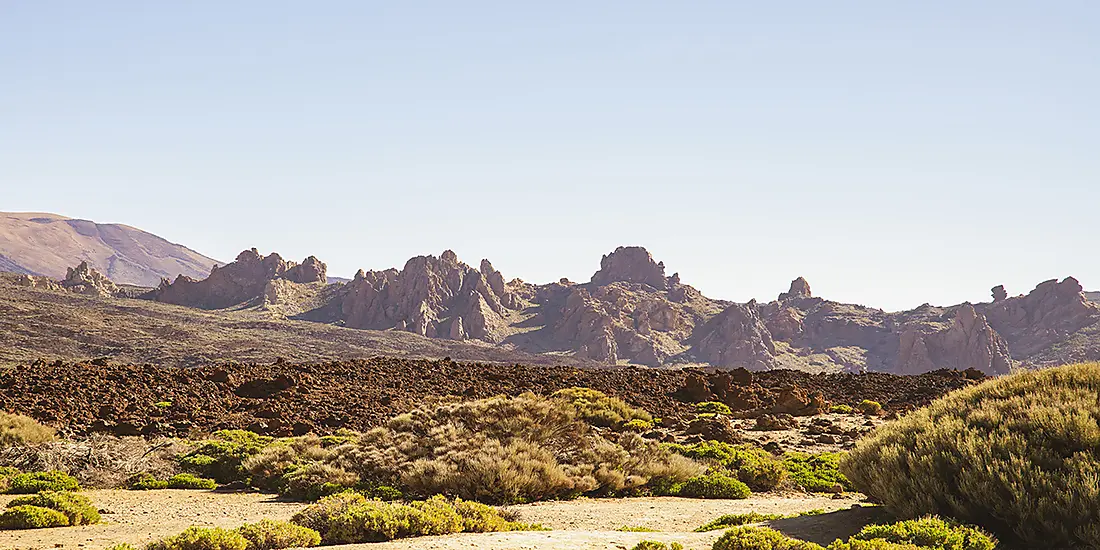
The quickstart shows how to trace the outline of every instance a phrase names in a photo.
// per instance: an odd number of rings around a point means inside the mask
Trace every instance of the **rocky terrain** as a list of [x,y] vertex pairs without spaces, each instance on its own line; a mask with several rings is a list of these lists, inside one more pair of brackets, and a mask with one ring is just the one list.
[[300,266],[283,261],[276,253],[264,258],[252,249],[202,282],[183,277],[148,294],[149,299],[204,308],[257,307],[298,319],[338,324],[353,328],[414,333],[428,338],[478,342],[530,353],[575,357],[605,364],[631,364],[651,366],[694,365],[760,370],[787,368],[819,372],[872,371],[912,374],[943,368],[976,368],[988,374],[1006,374],[1018,363],[1024,366],[1091,358],[1090,344],[1064,346],[1100,321],[1100,307],[1087,299],[1076,279],[1044,282],[1027,295],[1010,297],[1001,286],[993,289],[994,302],[943,307],[923,306],[914,310],[892,313],[864,306],[840,303],[814,296],[809,283],[800,277],[773,302],[739,304],[708,298],[653,259],[643,247],[620,247],[603,258],[589,283],[558,282],[540,285],[507,279],[486,259],[476,268],[460,261],[453,252],[411,258],[401,270],[361,271],[349,282],[325,286],[325,265],[312,256]]
[[[438,399],[455,398],[469,399],[534,392],[544,394],[571,387],[589,387],[620,397],[665,419],[667,425],[685,424],[682,428],[710,439],[736,439],[725,419],[695,419],[694,402],[719,401],[728,404],[737,417],[754,418],[772,414],[780,425],[791,418],[828,412],[830,404],[855,404],[866,398],[879,402],[890,411],[904,411],[927,404],[935,398],[984,378],[980,371],[939,371],[918,376],[875,374],[816,375],[786,370],[753,373],[743,369],[718,373],[699,370],[601,369],[454,362],[450,360],[415,360],[379,357],[367,360],[315,363],[225,364],[187,369],[149,365],[123,365],[102,361],[75,363],[41,361],[0,370],[0,410],[16,410],[60,429],[66,435],[79,436],[94,432],[109,432],[120,435],[185,435],[225,428],[243,428],[277,435],[332,432],[342,427],[360,430],[376,426],[395,415]],[[755,422],[742,428],[757,430]],[[769,429],[781,429],[785,426],[760,426]]]
[[68,268],[83,262],[116,283],[150,287],[156,286],[164,278],[173,279],[180,274],[196,278],[205,277],[218,262],[183,246],[171,243],[159,237],[132,227],[118,224],[103,224],[46,213],[0,213],[0,271],[42,276],[58,279],[65,277]]

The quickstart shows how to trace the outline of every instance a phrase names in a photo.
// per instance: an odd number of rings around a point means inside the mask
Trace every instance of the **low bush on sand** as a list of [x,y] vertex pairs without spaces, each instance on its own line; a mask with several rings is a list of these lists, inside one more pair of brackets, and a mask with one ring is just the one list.
[[602,392],[588,388],[568,388],[552,393],[551,398],[564,404],[573,409],[578,417],[591,424],[599,427],[620,428],[627,423],[633,420],[638,420],[652,424],[653,418],[648,412],[641,409],[632,407],[620,399],[608,396]]
[[724,534],[713,543],[712,550],[824,550],[819,545],[790,538],[777,531],[768,528],[750,527],[735,527]]
[[48,508],[28,505],[9,507],[0,515],[0,529],[12,530],[17,529],[35,529],[61,527],[69,526],[69,520],[62,512]]
[[706,441],[689,445],[670,444],[666,447],[676,453],[698,460],[710,463],[731,474],[754,490],[767,491],[777,487],[787,479],[788,473],[782,462],[767,451],[752,445],[736,445],[714,441]]
[[97,508],[92,505],[90,500],[85,496],[69,492],[44,491],[34,495],[30,495],[14,499],[8,503],[7,508],[13,508],[27,506],[51,509],[59,512],[67,517],[67,525],[77,526],[99,523],[101,518]]
[[55,433],[53,429],[43,425],[28,416],[0,412],[0,448],[25,445],[36,445],[55,440]]
[[826,453],[812,454],[789,452],[783,456],[782,463],[788,472],[793,483],[807,491],[814,492],[829,492],[836,493],[851,490],[852,485],[849,479],[840,472],[839,467],[840,462],[844,455],[840,453]]
[[159,480],[153,475],[149,473],[142,473],[132,476],[127,481],[126,487],[131,490],[156,490],[168,488],[168,482],[164,480]]
[[707,474],[693,477],[685,482],[673,487],[672,496],[679,496],[689,498],[714,499],[745,499],[751,496],[751,490],[747,485],[735,478],[720,473],[712,472]]
[[858,444],[840,467],[858,489],[878,499],[902,518],[936,514],[984,527],[1003,540],[1025,548],[1100,548],[1100,424],[1100,364],[1080,364],[1006,376],[944,396],[929,406],[881,427]]
[[244,525],[236,531],[248,541],[247,550],[279,550],[291,548],[315,547],[321,543],[321,538],[318,532],[309,528],[283,521],[263,520],[257,523]]
[[732,411],[729,406],[723,403],[710,401],[711,402],[701,402],[695,404],[695,413],[700,414],[732,415]]
[[55,471],[47,472],[33,472],[16,474],[8,478],[8,486],[7,493],[12,494],[33,494],[43,491],[80,491],[80,486],[76,479],[62,472]]
[[249,475],[243,465],[246,460],[258,454],[268,445],[273,442],[274,438],[263,436],[244,430],[222,430],[214,433],[211,439],[201,443],[197,448],[181,456],[179,462],[181,468],[215,480],[219,483],[228,483],[236,481],[249,482]]
[[739,526],[783,519],[788,516],[776,514],[762,514],[755,512],[738,514],[730,514],[724,515],[696,529],[695,532],[706,532],[724,529]]
[[179,534],[148,545],[145,550],[249,550],[249,540],[237,531],[218,528],[209,528],[191,527]]
[[683,546],[680,543],[674,542],[668,545],[662,542],[650,540],[643,540],[633,547],[632,550],[683,550]]
[[217,482],[212,479],[198,477],[192,474],[182,473],[171,477],[166,481],[167,488],[174,489],[211,490],[217,487]]
[[369,500],[357,493],[344,493],[324,498],[294,516],[291,522],[318,531],[324,544],[348,544],[383,541],[409,537],[451,534],[465,531],[480,532],[541,529],[541,527],[508,522],[492,508],[459,500],[450,501],[438,495],[426,500],[400,504]]

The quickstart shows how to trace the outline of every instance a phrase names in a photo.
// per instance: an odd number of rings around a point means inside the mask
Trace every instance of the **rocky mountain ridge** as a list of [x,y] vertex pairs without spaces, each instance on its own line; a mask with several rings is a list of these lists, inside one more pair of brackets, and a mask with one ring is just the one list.
[[1088,300],[1076,279],[1043,282],[1030,294],[1010,297],[1002,287],[993,288],[993,302],[946,307],[922,306],[913,310],[891,313],[864,306],[838,303],[814,296],[808,282],[800,277],[773,302],[741,304],[707,298],[676,275],[666,276],[665,267],[641,247],[620,247],[602,258],[600,268],[588,283],[560,282],[538,285],[516,279],[508,280],[485,259],[476,268],[460,261],[451,250],[437,256],[414,256],[401,270],[361,271],[350,282],[325,285],[325,265],[313,256],[298,266],[274,254],[264,257],[251,249],[201,282],[183,276],[147,294],[147,299],[202,308],[259,307],[293,318],[330,323],[361,329],[405,331],[428,337],[492,345],[524,352],[574,357],[606,364],[632,364],[656,367],[688,365],[759,370],[790,368],[811,371],[871,371],[914,374],[945,368],[974,368],[988,374],[1004,374],[1017,365],[1045,364],[1058,357],[1080,355],[1082,348],[1058,348],[1081,332],[1100,325],[1100,306]]

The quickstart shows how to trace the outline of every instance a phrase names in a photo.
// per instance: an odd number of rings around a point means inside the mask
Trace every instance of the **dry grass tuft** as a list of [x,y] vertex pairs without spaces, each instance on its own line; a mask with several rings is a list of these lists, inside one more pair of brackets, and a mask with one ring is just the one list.
[[140,437],[121,437],[99,434],[82,441],[65,441],[53,442],[33,447],[19,446],[0,449],[0,465],[14,467],[24,471],[61,471],[73,476],[85,487],[96,488],[112,488],[125,486],[128,478],[139,473],[149,473],[160,479],[168,478],[179,471],[174,457],[185,447],[169,439],[148,441]]
[[28,416],[0,412],[0,449],[15,446],[22,446],[37,445],[55,440],[55,430],[43,425]]

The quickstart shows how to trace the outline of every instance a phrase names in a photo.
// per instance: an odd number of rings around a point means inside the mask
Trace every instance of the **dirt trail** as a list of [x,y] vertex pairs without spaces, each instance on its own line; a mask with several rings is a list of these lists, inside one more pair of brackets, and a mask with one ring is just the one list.
[[[545,550],[630,548],[640,540],[648,539],[683,543],[687,549],[705,550],[720,533],[692,533],[693,529],[723,514],[749,512],[790,514],[817,509],[832,511],[849,509],[858,500],[850,498],[836,500],[818,496],[780,496],[766,495],[744,500],[703,500],[670,498],[586,499],[515,506],[523,522],[541,523],[555,530],[547,532],[462,534],[439,537],[426,537],[382,543],[329,547],[344,550],[482,549],[487,550]],[[22,531],[0,531],[0,548],[15,550],[39,550],[65,548],[95,550],[126,542],[136,546],[176,534],[192,525],[232,528],[265,518],[280,520],[288,519],[306,504],[278,502],[265,494],[219,494],[201,491],[146,491],[102,490],[86,492],[96,506],[111,512],[104,515],[105,524],[69,528]],[[828,536],[831,528],[830,519],[843,513],[822,515],[800,525],[806,532]],[[614,531],[622,526],[654,528],[658,533],[635,533]],[[14,497],[2,496],[0,506]]]

